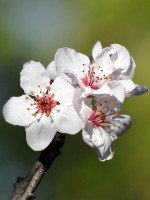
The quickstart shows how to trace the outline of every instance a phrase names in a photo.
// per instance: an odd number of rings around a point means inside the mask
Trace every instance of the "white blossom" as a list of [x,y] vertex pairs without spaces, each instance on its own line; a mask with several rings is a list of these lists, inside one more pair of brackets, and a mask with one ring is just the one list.
[[110,160],[113,157],[114,153],[113,145],[114,141],[126,131],[130,128],[131,124],[131,120],[129,116],[128,115],[124,115],[119,113],[121,104],[114,96],[107,95],[105,97],[97,99],[94,108],[91,107],[93,106],[88,106],[88,102],[84,99],[80,99],[80,100],[76,106],[76,108],[84,121],[84,127],[82,131],[83,140],[90,146],[96,149],[99,159],[102,161]]
[[14,125],[25,126],[26,134],[26,139],[28,144],[33,150],[38,151],[42,150],[48,146],[54,137],[57,131],[62,133],[75,134],[81,130],[83,123],[79,116],[74,108],[73,104],[75,89],[69,82],[60,76],[59,76],[53,81],[51,81],[48,73],[42,65],[38,62],[31,61],[31,62],[25,64],[21,73],[20,84],[25,93],[25,94],[19,97],[13,97],[8,100],[3,109],[3,114],[6,121]]
[[[49,67],[49,71],[54,73],[56,77],[56,75],[64,73],[70,77],[73,83],[79,85],[83,92],[82,96],[86,97],[91,95],[98,96],[96,95],[109,94],[114,96],[121,102],[123,102],[125,96],[128,97],[135,95],[139,95],[144,93],[148,91],[148,89],[144,87],[135,84],[132,80],[134,74],[135,64],[134,60],[129,54],[126,48],[118,44],[114,44],[109,47],[102,49],[101,43],[97,42],[94,46],[92,52],[92,57],[91,62],[88,57],[72,49],[68,48],[62,48],[58,50],[55,56],[55,60],[53,63],[53,67]],[[118,90],[122,90],[121,96],[118,95]]]

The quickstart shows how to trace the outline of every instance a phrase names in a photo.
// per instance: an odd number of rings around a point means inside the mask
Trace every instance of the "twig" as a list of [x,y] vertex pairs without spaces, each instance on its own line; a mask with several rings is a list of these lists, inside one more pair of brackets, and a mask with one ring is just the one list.
[[57,133],[55,137],[49,146],[44,150],[43,150],[41,154],[35,163],[32,169],[28,175],[24,178],[20,177],[17,178],[17,182],[15,183],[14,188],[13,195],[11,199],[14,200],[28,200],[35,199],[35,195],[34,193],[47,171],[50,167],[57,156],[59,156],[61,152],[61,148],[63,147],[65,140],[65,134]]

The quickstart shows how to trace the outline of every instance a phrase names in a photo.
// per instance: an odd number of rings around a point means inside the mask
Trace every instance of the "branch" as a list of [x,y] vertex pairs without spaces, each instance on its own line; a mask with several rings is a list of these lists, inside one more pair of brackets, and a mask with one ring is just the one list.
[[19,177],[17,178],[17,182],[15,183],[14,188],[12,199],[13,200],[28,200],[35,199],[35,197],[34,193],[47,171],[50,167],[57,156],[59,156],[61,152],[61,148],[63,147],[65,140],[65,134],[62,134],[58,132],[57,133],[50,145],[44,150],[43,150],[41,154],[35,163],[32,169],[29,173],[25,178]]

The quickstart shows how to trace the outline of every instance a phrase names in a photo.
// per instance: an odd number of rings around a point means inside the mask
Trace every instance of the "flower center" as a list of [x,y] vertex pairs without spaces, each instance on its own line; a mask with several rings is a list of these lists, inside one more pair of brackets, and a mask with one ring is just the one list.
[[93,111],[89,119],[89,120],[93,125],[97,127],[102,126],[102,127],[107,126],[108,126],[108,124],[106,120],[106,116],[105,113],[104,113],[101,111],[96,110],[94,111]]
[[[81,79],[83,84],[84,84],[85,87],[89,87],[94,90],[96,90],[103,86],[104,84],[110,80],[110,78],[106,77],[106,75],[104,74],[102,69],[99,69],[102,67],[98,66],[95,66],[94,64],[95,62],[93,61],[92,65],[89,66],[88,71],[85,69],[83,69],[83,78]],[[83,63],[83,67],[85,66]]]
[[38,86],[40,90],[40,95],[35,95],[34,92],[30,92],[29,96],[26,96],[25,99],[28,100],[29,98],[29,97],[34,100],[34,101],[35,102],[30,104],[31,107],[27,108],[27,110],[33,110],[32,116],[36,117],[38,113],[43,114],[44,114],[48,117],[49,117],[51,113],[55,106],[60,104],[59,102],[54,100],[54,98],[55,94],[53,93],[49,94],[51,88],[49,87],[51,86],[47,86],[46,89],[47,89],[46,92],[42,92],[40,86]]
[[36,100],[37,104],[37,108],[39,112],[40,111],[43,115],[45,112],[46,116],[49,116],[52,110],[58,103],[53,99],[53,95],[46,95],[42,97],[38,97]]
[[[95,103],[93,107],[96,106],[96,109],[93,109],[93,111],[88,120],[95,126],[98,127],[106,127],[113,123],[112,122],[114,118],[120,116],[120,113],[116,110],[114,110],[114,106],[116,103],[116,101],[112,99],[108,100],[104,100],[100,102],[95,105]],[[110,122],[111,120],[111,124]]]

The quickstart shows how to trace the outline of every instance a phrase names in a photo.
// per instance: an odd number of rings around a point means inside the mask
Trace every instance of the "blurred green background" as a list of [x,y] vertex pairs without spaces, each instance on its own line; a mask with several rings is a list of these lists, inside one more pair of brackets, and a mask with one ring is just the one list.
[[[77,1],[64,0],[0,0],[0,107],[1,111],[5,102],[12,96],[19,96],[23,92],[19,85],[19,74],[24,63],[32,59],[40,62],[47,66],[50,61],[53,60],[54,54],[58,48],[66,46],[86,54],[90,55],[92,47],[97,40],[101,41],[104,47],[112,43],[119,43],[125,46],[134,58],[137,66],[134,78],[135,82],[142,85],[150,86],[150,68],[149,64],[150,54],[150,0],[97,0],[93,1],[89,0],[75,0]],[[150,117],[149,94],[128,99],[123,106],[123,113],[132,115],[133,123],[132,128],[121,138],[117,142],[115,146],[116,151],[114,158],[110,161],[103,163],[99,161],[95,152],[82,141],[81,133],[75,136],[67,135],[65,145],[61,156],[56,160],[39,187],[37,194],[37,199],[44,200],[92,200],[150,200],[150,138],[149,119]],[[24,128],[10,125],[5,122],[1,112],[0,120],[0,200],[9,200],[12,192],[14,183],[18,175],[26,175],[37,157],[39,153],[31,150],[26,144]]]

